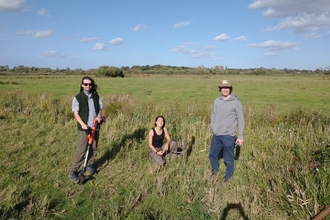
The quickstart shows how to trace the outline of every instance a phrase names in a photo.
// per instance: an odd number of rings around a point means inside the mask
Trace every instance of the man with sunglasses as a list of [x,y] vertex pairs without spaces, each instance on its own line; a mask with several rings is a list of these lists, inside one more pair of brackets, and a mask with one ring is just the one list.
[[[102,114],[103,104],[97,93],[97,86],[94,81],[91,77],[86,76],[82,78],[80,88],[80,92],[73,98],[72,105],[72,109],[75,118],[77,122],[78,130],[78,136],[76,149],[74,153],[70,170],[69,175],[70,180],[76,183],[79,183],[79,180],[77,171],[83,162],[86,149],[88,142],[88,134],[86,131],[92,127],[94,119],[96,118],[100,124],[102,121]],[[91,151],[89,153],[88,162],[87,160],[86,172],[92,174],[97,173],[93,165],[96,157],[98,144],[99,134],[99,125],[96,131]]]

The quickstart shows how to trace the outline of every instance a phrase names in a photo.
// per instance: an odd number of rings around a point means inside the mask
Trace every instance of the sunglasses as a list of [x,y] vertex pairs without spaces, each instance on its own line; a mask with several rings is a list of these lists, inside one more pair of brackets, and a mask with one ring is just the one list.
[[83,83],[84,86],[92,86],[94,84],[90,83]]

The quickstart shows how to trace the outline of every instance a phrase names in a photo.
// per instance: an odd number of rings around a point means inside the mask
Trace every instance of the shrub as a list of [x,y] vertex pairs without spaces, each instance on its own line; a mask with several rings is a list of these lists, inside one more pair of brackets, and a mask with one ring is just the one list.
[[99,76],[114,77],[124,77],[123,70],[117,67],[109,66],[100,66],[98,69],[97,75]]

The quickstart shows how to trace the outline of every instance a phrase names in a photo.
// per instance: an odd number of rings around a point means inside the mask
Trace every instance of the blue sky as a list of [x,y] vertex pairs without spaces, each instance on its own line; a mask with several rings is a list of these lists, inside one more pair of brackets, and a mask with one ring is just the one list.
[[120,67],[138,65],[164,65],[193,67],[204,66],[210,68],[221,65],[230,68],[248,68],[307,69],[326,68],[330,67],[330,0],[232,0],[228,1],[212,0],[45,0],[0,0],[0,65],[7,65],[11,68],[18,65],[55,68],[86,69],[97,68],[103,65]]

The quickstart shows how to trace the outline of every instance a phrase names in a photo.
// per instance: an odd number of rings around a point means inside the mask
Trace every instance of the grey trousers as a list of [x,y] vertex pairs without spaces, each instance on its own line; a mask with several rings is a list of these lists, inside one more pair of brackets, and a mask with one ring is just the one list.
[[[177,152],[177,150],[178,146],[176,141],[171,141],[170,144],[170,146],[167,153],[165,153],[162,155],[158,155],[150,149],[149,150],[149,156],[155,164],[160,165],[164,165],[165,163],[165,156],[170,158],[174,158],[178,155],[177,154],[172,152]],[[157,151],[161,151],[165,146],[165,144],[163,144],[162,148],[156,148]]]
[[[77,171],[81,165],[85,158],[85,154],[87,150],[88,139],[87,134],[85,131],[79,131],[78,129],[78,135],[76,149],[74,155],[73,154],[72,164],[70,168],[70,172],[73,171]],[[97,154],[98,141],[99,137],[99,133],[97,130],[94,137],[93,145],[92,143],[92,149],[90,149],[87,162],[87,165],[93,165],[95,161],[95,158]]]

